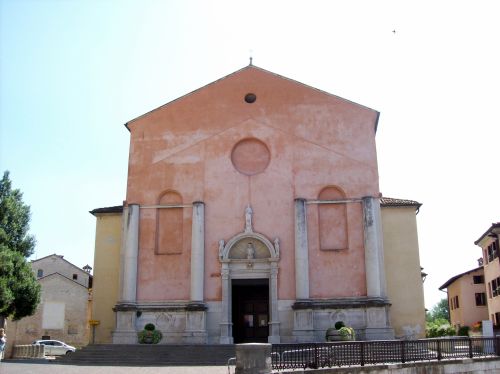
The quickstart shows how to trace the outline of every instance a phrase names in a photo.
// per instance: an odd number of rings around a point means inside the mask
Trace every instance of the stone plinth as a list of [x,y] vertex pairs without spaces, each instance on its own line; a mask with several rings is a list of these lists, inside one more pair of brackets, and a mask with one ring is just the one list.
[[271,348],[271,344],[259,343],[249,343],[247,344],[236,344],[236,367],[235,374],[272,374]]

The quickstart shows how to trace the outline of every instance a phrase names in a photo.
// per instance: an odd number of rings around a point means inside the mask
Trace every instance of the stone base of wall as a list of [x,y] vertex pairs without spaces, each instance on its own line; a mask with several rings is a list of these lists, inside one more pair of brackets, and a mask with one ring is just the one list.
[[307,300],[296,302],[291,306],[294,316],[293,321],[292,342],[314,342],[325,341],[325,333],[328,328],[334,327],[336,322],[341,321],[346,325],[354,328],[356,332],[356,338],[359,340],[381,340],[394,339],[394,332],[390,325],[388,317],[388,301],[382,298],[358,297],[360,298],[344,298],[325,300]]
[[159,344],[206,344],[208,335],[206,328],[206,308],[205,304],[181,303],[156,303],[129,305],[117,305],[115,308],[117,324],[116,330],[113,333],[113,344],[137,344],[137,333],[142,330],[146,324],[151,323],[155,325],[156,329],[162,332],[163,337]]
[[[325,342],[325,334],[327,329],[333,327],[338,320],[355,329],[357,340],[379,340],[394,339],[393,329],[389,326],[387,301],[382,299],[361,297],[326,300],[308,300],[297,302],[293,300],[278,300],[279,326],[279,335],[270,336],[270,343],[315,342]],[[153,323],[158,330],[162,332],[163,338],[160,344],[232,344],[231,335],[227,341],[221,341],[221,329],[228,324],[223,322],[221,302],[196,303],[182,302],[173,303],[143,303],[131,305],[119,305],[115,307],[117,326],[113,334],[113,344],[137,344],[137,333],[142,330],[147,323]]]

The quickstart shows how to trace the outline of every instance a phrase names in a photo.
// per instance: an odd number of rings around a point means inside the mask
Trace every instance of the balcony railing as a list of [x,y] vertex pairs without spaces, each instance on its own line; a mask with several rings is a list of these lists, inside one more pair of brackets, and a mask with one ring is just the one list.
[[425,339],[417,340],[364,341],[354,341],[319,343],[291,344],[273,344],[272,349],[272,366],[274,370],[279,370],[301,368],[313,368],[351,366],[359,366],[394,363],[400,363],[485,357],[500,356],[500,338],[456,338]]

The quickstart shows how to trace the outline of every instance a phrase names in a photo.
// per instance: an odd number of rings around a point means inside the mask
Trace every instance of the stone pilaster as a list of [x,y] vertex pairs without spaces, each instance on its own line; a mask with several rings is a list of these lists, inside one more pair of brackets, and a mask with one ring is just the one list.
[[205,249],[204,226],[204,202],[193,202],[192,223],[191,255],[191,284],[190,295],[191,301],[203,301],[204,297],[204,253]]
[[231,301],[230,292],[229,265],[226,261],[222,265],[221,279],[222,283],[222,301],[221,312],[220,335],[220,344],[233,344],[234,340],[232,334],[232,325],[230,311],[230,305]]
[[277,279],[278,271],[276,262],[271,262],[270,283],[269,288],[270,293],[270,297],[271,305],[270,304],[271,312],[270,310],[271,321],[269,322],[270,328],[268,342],[272,344],[280,344],[280,325],[278,307],[278,292]]
[[369,196],[363,198],[364,237],[365,255],[366,286],[367,290],[367,296],[372,297],[386,297],[386,284],[384,262],[380,204],[378,199]]
[[297,300],[309,298],[309,274],[308,251],[308,243],[306,211],[306,200],[298,197],[295,201],[295,271],[296,293],[296,298]]
[[120,300],[115,308],[116,314],[116,329],[113,333],[113,343],[118,344],[132,344],[137,342],[135,323],[136,317],[135,309],[137,288],[137,269],[139,245],[139,229],[140,209],[138,204],[132,204],[124,208],[123,214],[122,243],[120,259]]
[[137,277],[137,269],[139,238],[139,205],[135,204],[132,204],[124,209],[123,222],[123,236],[124,240],[122,245],[121,258],[121,282],[120,303],[136,303]]

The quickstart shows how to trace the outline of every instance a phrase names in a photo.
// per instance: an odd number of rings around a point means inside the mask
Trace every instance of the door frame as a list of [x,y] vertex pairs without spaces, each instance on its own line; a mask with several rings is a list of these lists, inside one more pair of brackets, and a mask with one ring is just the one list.
[[[230,239],[220,252],[219,257],[222,267],[221,271],[222,291],[221,319],[220,326],[221,331],[220,338],[220,344],[234,344],[232,328],[232,279],[269,279],[269,329],[268,342],[276,344],[280,342],[280,325],[278,311],[277,284],[278,271],[279,251],[266,237],[258,233],[252,232],[245,232],[237,235]],[[268,251],[268,255],[256,258],[232,258],[230,250],[241,242],[251,240],[260,242]]]

